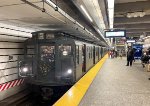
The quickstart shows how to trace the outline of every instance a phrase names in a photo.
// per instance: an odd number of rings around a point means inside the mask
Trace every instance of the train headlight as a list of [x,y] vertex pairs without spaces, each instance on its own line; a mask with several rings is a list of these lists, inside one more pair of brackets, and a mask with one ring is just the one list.
[[24,67],[23,66],[22,71],[26,73],[26,71],[27,73],[29,69],[28,68],[28,67]]
[[72,69],[68,69],[67,72],[69,74],[73,73],[72,72]]

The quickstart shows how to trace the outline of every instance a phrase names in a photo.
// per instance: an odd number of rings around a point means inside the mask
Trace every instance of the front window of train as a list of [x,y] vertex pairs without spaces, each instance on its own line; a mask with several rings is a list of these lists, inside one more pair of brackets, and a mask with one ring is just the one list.
[[69,45],[60,45],[59,47],[60,55],[64,56],[71,55],[71,46]]
[[49,79],[53,80],[55,76],[55,46],[53,45],[41,45],[40,48],[40,54],[38,64],[38,79],[40,79],[49,80]]

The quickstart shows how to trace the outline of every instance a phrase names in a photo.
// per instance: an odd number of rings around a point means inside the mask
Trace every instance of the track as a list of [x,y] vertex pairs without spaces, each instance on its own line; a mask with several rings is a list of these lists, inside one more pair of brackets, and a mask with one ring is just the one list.
[[48,100],[42,100],[44,99],[40,96],[34,93],[31,93],[30,90],[25,90],[21,92],[6,99],[0,102],[0,106],[50,106],[54,104],[66,91],[70,88],[70,86],[68,87],[61,87],[55,88],[54,93],[50,99]]

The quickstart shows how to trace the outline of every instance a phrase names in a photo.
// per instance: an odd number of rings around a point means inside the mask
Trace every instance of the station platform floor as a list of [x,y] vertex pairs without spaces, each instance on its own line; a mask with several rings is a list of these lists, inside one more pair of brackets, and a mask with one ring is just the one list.
[[111,59],[107,58],[102,67],[95,78],[90,86],[79,104],[79,106],[150,106],[150,80],[147,79],[150,77],[150,72],[146,72],[142,67],[141,63],[138,60],[134,62],[132,67],[128,66],[126,66],[126,58],[120,59],[122,58],[117,58]]

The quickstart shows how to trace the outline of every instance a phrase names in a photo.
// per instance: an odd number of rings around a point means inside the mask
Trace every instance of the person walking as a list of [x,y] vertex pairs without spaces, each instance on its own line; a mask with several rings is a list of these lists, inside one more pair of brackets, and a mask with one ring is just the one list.
[[125,66],[130,66],[128,65],[132,66],[132,63],[134,59],[134,53],[133,48],[132,50],[129,46],[128,48],[127,55],[127,65]]

